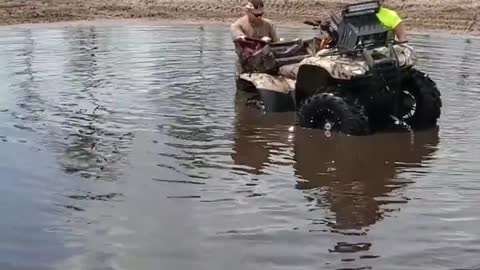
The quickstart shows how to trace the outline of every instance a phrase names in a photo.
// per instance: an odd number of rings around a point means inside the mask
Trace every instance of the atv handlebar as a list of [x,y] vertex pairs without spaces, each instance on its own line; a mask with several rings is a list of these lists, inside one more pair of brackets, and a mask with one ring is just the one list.
[[310,26],[316,27],[320,26],[321,22],[320,20],[316,21],[314,21],[306,20],[308,21],[304,21],[303,23]]
[[265,45],[269,44],[269,42],[259,39],[247,37],[242,38],[244,39],[238,38],[233,42],[240,43],[257,44]]
[[237,39],[233,42],[240,43],[249,44],[256,45],[254,44],[261,45],[268,45],[274,47],[279,46],[283,46],[297,43],[302,41],[301,39],[287,40],[283,40],[275,42],[269,42],[259,39],[247,37],[246,37],[242,39]]

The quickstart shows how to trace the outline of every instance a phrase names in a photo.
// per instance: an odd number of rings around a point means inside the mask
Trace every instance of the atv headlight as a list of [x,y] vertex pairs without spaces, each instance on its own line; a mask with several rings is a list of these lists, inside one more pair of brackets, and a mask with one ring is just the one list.
[[359,68],[354,68],[356,69],[352,69],[351,72],[352,74],[357,75],[363,75],[364,73],[364,71],[363,70]]
[[345,67],[348,73],[352,76],[357,76],[365,74],[366,70],[362,67],[360,66],[355,65],[351,66]]

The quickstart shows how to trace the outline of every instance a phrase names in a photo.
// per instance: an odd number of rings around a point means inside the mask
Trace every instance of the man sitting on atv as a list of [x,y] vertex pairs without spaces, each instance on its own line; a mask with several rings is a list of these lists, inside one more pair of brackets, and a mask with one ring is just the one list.
[[378,2],[382,5],[377,14],[377,16],[381,23],[389,30],[394,32],[396,37],[399,42],[403,42],[407,41],[406,32],[404,24],[401,18],[398,14],[398,13],[393,10],[387,8],[383,6],[383,4],[385,0],[379,0]]

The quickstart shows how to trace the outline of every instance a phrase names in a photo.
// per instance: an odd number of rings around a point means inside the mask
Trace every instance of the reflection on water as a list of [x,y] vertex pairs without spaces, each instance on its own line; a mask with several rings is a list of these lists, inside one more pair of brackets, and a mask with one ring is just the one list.
[[244,106],[246,100],[240,95],[236,101],[236,111],[234,127],[235,133],[233,151],[231,156],[239,171],[243,171],[254,174],[263,174],[267,166],[273,163],[278,164],[282,163],[290,166],[293,162],[291,154],[287,151],[293,144],[292,139],[294,135],[291,130],[295,124],[295,115],[291,114],[279,114],[265,115],[259,114],[257,110],[249,107]]
[[[0,78],[4,82],[0,87],[0,142],[4,150],[0,157],[2,183],[0,205],[3,217],[0,227],[0,265],[2,269],[147,269],[241,269],[472,269],[479,265],[478,210],[478,127],[480,76],[476,68],[480,62],[479,40],[417,36],[413,42],[419,53],[421,69],[429,73],[442,90],[444,106],[438,129],[412,133],[387,133],[364,137],[353,137],[302,129],[296,126],[293,113],[265,115],[243,105],[242,96],[235,96],[233,49],[227,29],[222,26],[120,26],[116,27],[98,26],[94,27],[16,29],[3,27],[0,39]],[[310,30],[281,29],[284,37],[309,36]]]
[[300,131],[295,137],[295,163],[294,167],[296,173],[303,181],[298,182],[297,189],[316,190],[310,198],[316,200],[319,206],[324,207],[328,206],[335,217],[333,228],[340,229],[361,229],[374,224],[390,212],[401,209],[398,204],[407,203],[409,199],[402,194],[407,185],[413,182],[396,179],[398,174],[407,169],[412,170],[426,166],[431,163],[439,142],[438,132],[435,130],[412,133],[375,135],[364,138],[356,138],[348,136],[334,136],[326,139],[321,136],[312,136],[311,132]]

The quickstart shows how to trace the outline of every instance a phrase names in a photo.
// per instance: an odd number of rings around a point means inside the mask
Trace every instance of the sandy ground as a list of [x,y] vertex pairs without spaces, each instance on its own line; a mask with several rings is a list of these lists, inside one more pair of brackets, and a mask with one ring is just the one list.
[[[109,19],[140,18],[163,19],[189,21],[203,21],[230,22],[241,14],[241,7],[245,0],[88,0],[4,0],[0,5],[0,23],[4,25],[30,23]],[[387,6],[397,9],[411,30],[447,31],[474,34],[480,34],[480,0],[386,0]],[[313,19],[325,17],[330,10],[339,8],[348,3],[358,2],[361,0],[267,0],[267,16],[278,23],[285,24],[299,22],[306,19]]]

